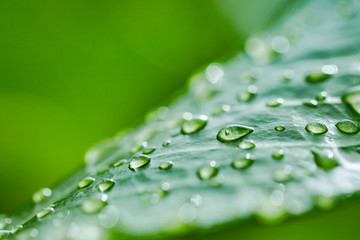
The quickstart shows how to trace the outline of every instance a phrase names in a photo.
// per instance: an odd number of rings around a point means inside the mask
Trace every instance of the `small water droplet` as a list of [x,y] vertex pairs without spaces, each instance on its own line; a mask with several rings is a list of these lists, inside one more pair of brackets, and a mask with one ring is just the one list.
[[34,203],[39,203],[46,199],[44,198],[50,197],[52,193],[51,189],[47,188],[42,188],[40,189],[33,194],[32,198]]
[[326,91],[323,91],[317,95],[316,98],[317,101],[325,101],[327,97],[327,95],[328,95]]
[[284,99],[280,98],[275,99],[277,100],[272,100],[267,102],[266,105],[268,107],[277,107],[281,106],[284,102]]
[[326,133],[328,130],[328,129],[324,124],[316,122],[311,122],[313,123],[308,123],[305,128],[307,131],[313,134],[318,135]]
[[186,120],[182,123],[181,128],[181,133],[184,134],[191,134],[196,132],[204,128],[206,125],[208,121],[208,119],[205,115],[201,115],[200,117],[196,119]]
[[82,189],[83,188],[87,187],[88,186],[95,181],[95,179],[91,177],[87,177],[85,178],[78,183],[78,188]]
[[34,228],[30,231],[29,236],[32,238],[37,238],[38,234],[39,234],[39,230],[35,228]]
[[144,150],[143,153],[144,154],[149,154],[153,153],[156,149],[157,148],[148,148]]
[[248,87],[247,91],[244,91],[237,94],[237,100],[240,102],[246,102],[251,100],[256,96],[257,88],[256,86],[252,85]]
[[342,100],[346,105],[347,105],[354,111],[358,114],[360,115],[360,86],[358,86],[354,88],[350,90],[350,91],[343,95]]
[[169,162],[165,162],[160,164],[159,167],[160,170],[166,170],[170,169],[173,165],[173,162],[171,161]]
[[317,108],[318,104],[319,103],[315,100],[305,100],[303,103],[303,105],[311,108]]
[[355,134],[359,132],[359,127],[358,123],[355,122],[350,120],[344,119],[346,120],[339,121],[336,125],[336,126],[338,129],[340,131],[347,134]]
[[84,213],[90,214],[99,213],[107,204],[107,202],[105,202],[99,199],[87,199],[83,201],[81,205],[81,208]]
[[109,170],[109,166],[104,166],[100,168],[97,172],[98,176],[99,175],[103,174]]
[[290,47],[290,43],[289,43],[288,39],[282,36],[276,36],[271,42],[271,46],[274,51],[281,54],[284,54],[288,52]]
[[169,145],[170,143],[170,141],[168,140],[161,145],[164,147],[165,147]]
[[14,234],[23,228],[23,225],[15,225],[17,226],[13,226],[11,229],[11,233]]
[[329,170],[339,166],[339,164],[334,158],[334,156],[332,152],[326,155],[318,152],[312,151],[312,152],[314,159],[315,162],[318,167],[323,169],[325,170]]
[[321,71],[314,71],[309,73],[305,78],[306,82],[311,83],[317,83],[322,82],[330,78],[330,77],[338,72],[338,69],[336,65],[324,65],[321,69]]
[[283,125],[277,125],[276,127],[275,125],[275,130],[281,132],[285,130],[287,128]]
[[315,200],[316,204],[317,207],[323,210],[328,210],[334,207],[335,203],[335,199],[332,197],[321,196],[317,196]]
[[292,170],[290,166],[286,166],[282,169],[279,169],[274,171],[273,173],[273,177],[274,181],[281,183],[285,183],[290,181],[294,178],[293,177],[291,173],[291,169]]
[[214,177],[218,174],[218,170],[219,171],[217,167],[209,165],[204,165],[200,167],[197,172],[198,177],[202,180],[208,180]]
[[53,207],[48,207],[43,209],[39,212],[38,212],[36,216],[38,217],[36,218],[40,218],[39,219],[44,217],[55,211]]
[[213,84],[215,84],[223,77],[224,73],[223,67],[220,64],[216,63],[212,63],[206,68],[205,73],[206,79]]
[[98,189],[100,192],[104,192],[108,191],[114,186],[115,182],[114,180],[110,179],[106,180],[105,180],[99,183],[98,188]]
[[121,166],[125,163],[126,163],[127,160],[126,159],[123,159],[119,160],[113,164],[113,167],[117,167]]
[[272,156],[273,159],[279,160],[283,159],[284,155],[284,151],[283,150],[279,150],[279,151],[273,153]]
[[189,203],[182,205],[179,209],[178,213],[178,217],[181,222],[188,223],[192,222],[196,217],[197,213],[197,211],[194,205]]
[[212,112],[212,115],[219,115],[225,112],[229,112],[231,110],[231,106],[229,105],[224,105],[220,108],[216,109]]
[[135,156],[130,160],[129,165],[129,169],[134,170],[135,170],[142,167],[146,166],[150,161],[152,159],[146,156],[141,155],[139,156]]
[[295,75],[294,71],[290,70],[285,70],[283,73],[282,82],[287,83],[291,81],[294,77]]
[[4,229],[7,225],[12,223],[11,217],[10,219],[6,214],[0,214],[0,230]]
[[247,154],[246,157],[238,158],[236,158],[232,161],[231,166],[236,169],[245,169],[249,167],[253,164],[254,160],[251,158],[250,154]]
[[228,142],[235,141],[253,132],[254,131],[253,128],[247,127],[248,126],[236,125],[230,125],[220,130],[217,135],[217,140],[221,141],[222,142]]
[[183,119],[186,120],[191,120],[193,117],[192,113],[188,112],[184,112],[183,115]]
[[253,140],[244,140],[240,142],[238,146],[241,149],[247,150],[255,148],[256,146]]
[[190,201],[192,203],[196,206],[199,207],[202,203],[203,199],[201,195],[199,194],[193,194],[195,195],[191,196]]

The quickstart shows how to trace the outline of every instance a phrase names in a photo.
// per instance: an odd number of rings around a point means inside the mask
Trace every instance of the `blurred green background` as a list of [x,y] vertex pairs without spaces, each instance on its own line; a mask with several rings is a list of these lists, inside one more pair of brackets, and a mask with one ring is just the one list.
[[247,0],[243,1],[231,0],[178,0],[170,1],[162,0],[144,1],[46,0],[39,1],[17,0],[1,0],[0,5],[0,180],[1,187],[0,212],[9,213],[29,200],[33,192],[41,187],[52,186],[81,167],[85,151],[93,144],[104,138],[113,136],[118,130],[139,123],[148,110],[160,104],[181,88],[192,71],[212,61],[229,56],[242,48],[244,38],[250,33],[267,27],[286,6],[285,0]]

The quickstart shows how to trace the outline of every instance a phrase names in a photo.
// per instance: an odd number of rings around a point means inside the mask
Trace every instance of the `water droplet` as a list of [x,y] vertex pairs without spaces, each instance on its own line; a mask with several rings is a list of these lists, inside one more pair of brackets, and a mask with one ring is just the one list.
[[201,115],[200,117],[196,119],[186,120],[182,123],[181,129],[181,133],[186,134],[191,134],[196,132],[204,128],[206,125],[208,121],[208,119],[205,115]]
[[170,142],[169,140],[165,142],[161,145],[164,147],[165,147],[169,146]]
[[335,199],[332,197],[321,196],[317,196],[315,200],[316,204],[317,207],[323,210],[328,210],[334,207],[335,203]]
[[15,225],[17,226],[13,226],[11,229],[11,233],[14,234],[23,228],[23,225]]
[[318,104],[319,103],[315,100],[305,100],[303,103],[303,105],[309,107],[313,108],[317,108]]
[[148,148],[144,150],[143,153],[144,154],[149,154],[153,153],[156,149],[157,148]]
[[360,115],[360,86],[359,86],[355,88],[354,88],[342,96],[342,101],[346,104],[354,111],[358,114]]
[[338,71],[338,69],[336,65],[324,65],[321,69],[321,71],[314,71],[308,74],[305,79],[307,83],[317,83],[322,82],[330,78],[332,75],[337,73]]
[[355,134],[359,132],[359,127],[358,123],[355,122],[350,120],[344,119],[346,120],[339,121],[336,125],[337,128],[342,132],[348,134]]
[[108,191],[114,186],[115,182],[114,180],[110,179],[106,180],[105,180],[99,183],[98,188],[98,189],[100,192],[104,192]]
[[103,174],[109,170],[109,166],[104,166],[100,168],[97,172],[98,176],[99,175]]
[[240,142],[238,146],[240,149],[244,149],[247,150],[255,148],[256,145],[255,144],[253,140],[244,140]]
[[11,233],[11,231],[5,230],[0,230],[0,239],[4,239],[10,235]]
[[196,217],[197,213],[195,206],[193,206],[193,204],[188,203],[181,206],[178,212],[178,217],[181,222],[188,223],[192,222]]
[[85,154],[85,160],[86,164],[94,164],[99,162],[103,159],[110,155],[115,151],[119,148],[118,147],[117,143],[113,140],[106,140],[97,144],[92,148]]
[[283,150],[279,150],[279,151],[273,153],[272,156],[273,159],[279,160],[283,159],[284,155],[284,151]]
[[91,177],[87,177],[85,178],[78,183],[78,188],[82,189],[83,188],[87,187],[88,186],[95,181],[95,179]]
[[246,102],[251,100],[256,96],[257,88],[256,86],[252,85],[248,87],[247,91],[244,91],[237,94],[237,100],[240,102]]
[[209,165],[204,165],[200,167],[197,172],[198,177],[202,180],[208,180],[214,177],[218,174],[218,170],[219,171],[217,167]]
[[277,107],[281,106],[284,102],[285,101],[281,98],[279,98],[275,100],[268,101],[266,104],[267,107]]
[[315,162],[318,167],[323,169],[325,170],[329,170],[339,166],[339,164],[334,158],[334,156],[332,152],[326,155],[313,151],[312,152],[314,159]]
[[40,189],[33,194],[32,198],[34,203],[39,203],[46,199],[44,198],[50,197],[52,193],[51,189],[47,188],[42,188]]
[[316,122],[311,122],[313,123],[308,123],[305,128],[307,131],[313,134],[318,135],[326,133],[328,130],[328,129],[324,124]]
[[271,42],[271,46],[274,51],[281,54],[284,54],[288,52],[290,47],[290,43],[289,43],[288,39],[282,36],[276,36]]
[[327,95],[328,95],[326,91],[323,91],[317,95],[316,98],[317,101],[325,101],[327,97]]
[[48,207],[43,209],[39,212],[38,212],[36,216],[38,217],[36,218],[40,218],[39,219],[44,217],[55,211],[53,207]]
[[29,236],[32,238],[37,238],[38,234],[39,234],[39,230],[35,228],[34,228],[30,231]]
[[274,171],[273,173],[273,177],[274,181],[281,183],[285,183],[291,181],[293,178],[291,173],[292,169],[290,166],[285,166],[284,169],[279,169]]
[[84,213],[90,214],[99,213],[107,204],[107,202],[105,202],[99,199],[87,199],[83,201],[81,205],[81,208]]
[[171,161],[169,162],[165,162],[160,164],[159,167],[160,170],[165,170],[169,169],[173,166],[173,162]]
[[192,203],[196,206],[199,207],[202,203],[203,199],[201,195],[199,194],[193,194],[195,195],[191,196],[190,201]]
[[229,112],[231,110],[231,106],[229,105],[224,105],[220,108],[216,109],[212,112],[212,115],[219,115],[225,112]]
[[220,130],[217,135],[217,140],[221,141],[222,142],[228,142],[235,141],[253,132],[254,131],[253,128],[247,127],[248,126],[236,125],[230,125]]
[[0,214],[0,230],[4,229],[7,225],[11,224],[12,222],[11,218],[10,218],[5,214]]
[[253,164],[254,160],[252,159],[251,158],[250,154],[247,154],[246,157],[238,158],[236,158],[232,161],[231,166],[236,169],[245,169],[249,167]]
[[276,127],[275,125],[275,130],[281,132],[285,130],[286,129],[284,125],[277,125]]
[[123,159],[119,160],[113,164],[113,167],[117,167],[121,166],[125,163],[126,163],[127,160],[126,159]]
[[207,80],[213,84],[217,83],[223,76],[224,75],[224,71],[222,66],[220,64],[216,63],[212,63],[206,68],[205,72],[205,76]]
[[146,166],[150,161],[152,159],[146,156],[142,156],[142,155],[140,156],[135,156],[130,160],[129,165],[129,169],[134,170],[135,170],[142,167]]
[[282,82],[287,83],[289,82],[293,79],[295,75],[294,71],[290,70],[285,70],[283,74],[282,81]]

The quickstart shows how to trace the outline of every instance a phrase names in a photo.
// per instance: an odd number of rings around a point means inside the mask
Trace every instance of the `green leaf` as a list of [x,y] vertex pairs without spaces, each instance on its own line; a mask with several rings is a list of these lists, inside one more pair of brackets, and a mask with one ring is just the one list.
[[[345,119],[351,120],[354,126],[359,125],[358,98],[355,92],[348,93],[349,88],[360,86],[360,44],[359,15],[352,14],[353,7],[320,0],[308,5],[294,13],[266,37],[255,36],[250,38],[246,49],[248,56],[240,54],[224,64],[211,64],[202,72],[195,74],[190,81],[187,93],[177,99],[167,108],[149,113],[144,124],[95,146],[86,156],[86,167],[53,190],[51,196],[47,196],[40,202],[12,216],[12,223],[6,226],[7,230],[18,229],[13,237],[26,240],[32,234],[38,239],[130,239],[154,236],[167,239],[171,236],[182,238],[230,239],[240,236],[253,239],[262,239],[270,237],[266,227],[255,227],[254,219],[268,223],[276,223],[290,216],[298,216],[317,209],[329,209],[341,201],[358,198],[360,187],[360,141],[356,133],[348,134],[338,130],[336,124]],[[334,211],[320,220],[315,217],[307,219],[311,226],[320,226],[318,230],[310,233],[317,239],[329,239],[337,236],[332,229],[325,227],[335,221],[338,226],[345,226],[336,221],[344,213]],[[287,221],[277,227],[276,239],[289,239],[290,234],[285,229],[302,230]],[[248,101],[237,101],[238,94],[245,91],[256,92],[256,97]],[[316,108],[306,106],[302,102],[322,96]],[[257,145],[252,148],[238,148],[240,141],[253,141]],[[157,148],[146,157],[143,148]],[[207,116],[206,121],[190,121],[202,115]],[[309,233],[302,231],[301,235],[294,235],[290,239],[299,239]],[[91,177],[96,180],[88,184],[83,184],[86,177]],[[319,72],[326,74],[320,81],[308,81],[319,78]],[[344,211],[347,217],[352,218],[351,211]],[[308,75],[316,73],[316,78]],[[168,168],[164,163],[171,163]]]

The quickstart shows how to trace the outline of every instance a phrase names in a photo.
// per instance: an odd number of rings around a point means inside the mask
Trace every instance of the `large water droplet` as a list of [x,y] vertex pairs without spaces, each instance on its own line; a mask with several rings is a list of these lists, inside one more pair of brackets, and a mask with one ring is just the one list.
[[84,213],[90,214],[99,213],[107,204],[108,203],[99,199],[87,199],[83,201],[81,205],[81,208]]
[[337,128],[342,132],[348,134],[355,134],[359,132],[359,127],[358,123],[355,122],[350,120],[344,119],[346,120],[339,121],[336,125]]
[[311,122],[313,123],[308,123],[305,128],[307,131],[313,134],[318,135],[326,133],[328,130],[328,129],[324,124],[316,122]]
[[256,145],[255,144],[253,140],[244,140],[240,142],[238,146],[241,149],[247,150],[255,148]]
[[165,162],[160,164],[159,167],[160,170],[165,170],[169,169],[173,166],[173,162],[171,161],[169,162]]
[[208,180],[214,177],[218,174],[218,168],[212,165],[204,165],[200,167],[197,172],[198,177],[202,180]]
[[78,183],[78,188],[82,189],[83,188],[87,187],[88,186],[95,181],[95,179],[91,177],[87,177],[85,178]]
[[143,153],[143,154],[147,154],[145,155],[153,153],[156,149],[157,148],[148,148],[144,150]]
[[142,155],[140,156],[135,156],[130,160],[129,165],[129,169],[134,170],[135,170],[142,167],[146,166],[150,161],[152,159],[146,156],[142,156]]
[[317,108],[318,104],[319,103],[315,100],[305,100],[303,103],[303,105],[311,108]]
[[229,142],[234,141],[246,136],[254,131],[253,128],[245,126],[239,125],[230,125],[220,130],[217,135],[217,140],[218,140],[222,142]]
[[279,98],[275,100],[268,101],[266,104],[267,107],[278,107],[284,103],[284,99],[280,98]]
[[284,155],[284,151],[283,150],[279,150],[279,151],[273,153],[272,156],[273,159],[279,160],[283,159]]
[[208,119],[205,115],[201,115],[200,117],[196,119],[186,120],[182,123],[181,128],[181,133],[186,134],[191,134],[196,132],[200,130],[206,126]]
[[50,197],[52,193],[51,189],[47,188],[42,188],[40,189],[33,194],[32,198],[34,203],[38,203],[43,201],[44,200],[46,199],[44,198]]
[[250,154],[247,154],[246,157],[238,158],[236,158],[232,161],[231,166],[236,169],[245,169],[249,167],[253,164],[254,160],[252,159],[251,158]]
[[36,218],[40,218],[39,219],[44,217],[55,211],[53,207],[48,207],[43,209],[39,212],[38,212],[36,216],[38,217]]
[[283,125],[277,125],[276,127],[275,125],[275,130],[281,132],[285,130],[287,128]]
[[342,101],[346,104],[354,111],[358,114],[360,115],[360,86],[357,86],[342,96]]
[[326,155],[318,152],[312,151],[312,152],[314,159],[315,162],[318,167],[323,169],[325,170],[329,170],[339,166],[339,164],[334,158],[334,154],[331,152]]
[[305,79],[307,83],[317,83],[322,82],[330,78],[332,75],[337,73],[338,71],[338,69],[336,65],[324,65],[321,70],[322,71],[314,71],[308,74]]
[[98,189],[100,192],[104,192],[108,191],[114,186],[115,182],[114,180],[110,179],[106,180],[105,180],[99,183],[98,188]]

